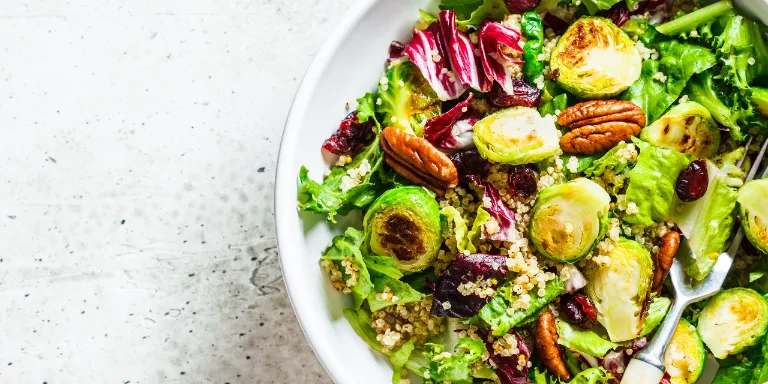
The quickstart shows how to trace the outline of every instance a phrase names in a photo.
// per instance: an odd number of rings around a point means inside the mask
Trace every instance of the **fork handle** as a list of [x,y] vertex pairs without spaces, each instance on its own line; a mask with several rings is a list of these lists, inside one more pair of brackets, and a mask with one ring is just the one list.
[[621,384],[659,384],[664,374],[665,370],[664,364],[662,359],[668,344],[675,330],[684,310],[690,302],[676,299],[654,336],[648,345],[631,360],[624,373]]

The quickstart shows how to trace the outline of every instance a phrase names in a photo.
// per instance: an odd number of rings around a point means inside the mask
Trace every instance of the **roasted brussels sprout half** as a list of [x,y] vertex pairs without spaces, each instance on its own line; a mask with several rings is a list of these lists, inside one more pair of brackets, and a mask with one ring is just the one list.
[[717,124],[712,117],[709,111],[700,104],[691,101],[676,105],[655,122],[642,130],[640,138],[645,141],[658,147],[666,148],[693,155],[700,158],[710,158],[717,154],[721,139],[720,132]]
[[619,342],[634,339],[640,334],[645,322],[645,310],[653,269],[653,265],[650,254],[645,248],[635,241],[621,238],[608,253],[609,260],[607,264],[588,263],[585,273],[588,283],[585,289],[587,294],[592,300],[598,311],[598,320],[605,328],[612,342]]
[[768,89],[764,88],[753,87],[750,89],[752,93],[750,97],[750,101],[755,105],[755,109],[764,117],[768,117]]
[[766,204],[766,197],[768,197],[768,179],[762,179],[760,180],[753,180],[745,184],[739,191],[737,200],[740,210],[741,223],[745,233],[750,242],[757,248],[764,253],[768,253],[768,204]]
[[391,66],[386,74],[381,79],[379,83],[375,111],[381,118],[382,125],[395,127],[418,136],[422,136],[424,127],[428,119],[438,116],[441,112],[441,101],[415,65],[407,60]]
[[586,17],[578,20],[571,25],[560,39],[551,55],[551,71],[559,71],[558,84],[566,90],[584,99],[601,99],[613,97],[630,87],[641,75],[642,59],[633,41],[609,19],[597,17]]
[[480,154],[485,158],[495,162],[516,165],[538,162],[557,153],[559,149],[559,140],[558,133],[553,120],[550,116],[542,117],[536,109],[525,107],[515,107],[499,111],[480,120],[474,126],[474,142]]
[[764,336],[768,327],[768,301],[755,291],[747,288],[733,288],[728,290],[721,292],[708,301],[706,305],[699,315],[697,329],[703,341],[716,358],[723,359],[730,355],[737,354],[754,345]]
[[425,269],[431,264],[438,252],[442,239],[442,226],[439,206],[435,199],[422,187],[400,187],[387,191],[374,201],[364,218],[364,225],[371,254],[378,255],[386,255],[393,258],[398,269],[406,274],[417,272]]
[[706,358],[706,352],[701,339],[695,327],[684,319],[680,319],[675,331],[664,355],[663,360],[666,370],[672,384],[695,384],[703,372]]
[[580,178],[563,184],[551,186],[541,191],[538,195],[531,214],[530,227],[530,237],[537,250],[544,256],[555,261],[571,263],[577,261],[588,254],[604,236],[607,225],[607,216],[611,199],[607,192],[595,182],[584,178]]

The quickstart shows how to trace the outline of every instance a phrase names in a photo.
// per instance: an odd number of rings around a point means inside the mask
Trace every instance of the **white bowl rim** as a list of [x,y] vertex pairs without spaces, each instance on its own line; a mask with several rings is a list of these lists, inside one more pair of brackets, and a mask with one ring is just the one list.
[[287,118],[279,149],[274,190],[274,210],[278,250],[283,278],[294,311],[304,334],[322,365],[334,382],[341,382],[342,367],[333,363],[329,357],[333,355],[333,346],[322,343],[314,330],[316,326],[308,315],[302,311],[299,298],[302,293],[299,287],[291,283],[299,277],[292,277],[291,269],[287,267],[283,252],[293,240],[289,236],[290,230],[280,218],[282,214],[296,214],[296,194],[281,195],[278,191],[281,185],[296,181],[296,176],[291,168],[281,159],[293,157],[300,127],[299,122],[303,121],[311,93],[317,86],[331,59],[336,53],[346,36],[350,34],[359,21],[378,0],[360,0],[357,4],[350,9],[325,41],[307,69],[294,98]]

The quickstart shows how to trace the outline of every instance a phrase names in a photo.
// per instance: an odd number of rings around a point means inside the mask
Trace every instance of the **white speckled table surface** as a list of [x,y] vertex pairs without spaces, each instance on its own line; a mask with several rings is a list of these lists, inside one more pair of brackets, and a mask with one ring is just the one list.
[[0,15],[0,220],[0,383],[330,383],[298,327],[282,282],[276,250],[273,217],[273,182],[278,144],[292,97],[316,50],[354,0],[4,0]]

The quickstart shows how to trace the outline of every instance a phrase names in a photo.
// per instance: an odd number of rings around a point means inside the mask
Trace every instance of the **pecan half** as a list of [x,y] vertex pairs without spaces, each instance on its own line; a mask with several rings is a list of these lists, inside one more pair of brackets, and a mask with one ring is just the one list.
[[558,118],[558,124],[572,129],[561,138],[560,145],[564,152],[570,153],[591,154],[608,150],[615,146],[622,141],[629,141],[631,137],[639,134],[646,121],[643,111],[640,107],[629,101],[611,100],[594,100],[577,104],[561,112]]
[[670,270],[674,257],[678,250],[680,245],[680,234],[676,232],[669,232],[663,236],[660,248],[653,256],[654,266],[654,271],[652,281],[652,288],[651,292],[660,293],[664,282]]
[[433,190],[440,195],[444,194],[447,189],[455,187],[458,183],[458,173],[456,167],[447,155],[441,152],[426,140],[401,131],[393,127],[387,127],[381,133],[381,144],[385,154],[385,161],[394,171],[415,184],[425,186]]
[[553,374],[563,381],[569,381],[571,377],[557,343],[558,337],[555,318],[551,311],[546,311],[541,314],[538,320],[538,325],[535,335],[535,340],[536,348],[540,356],[545,367]]

